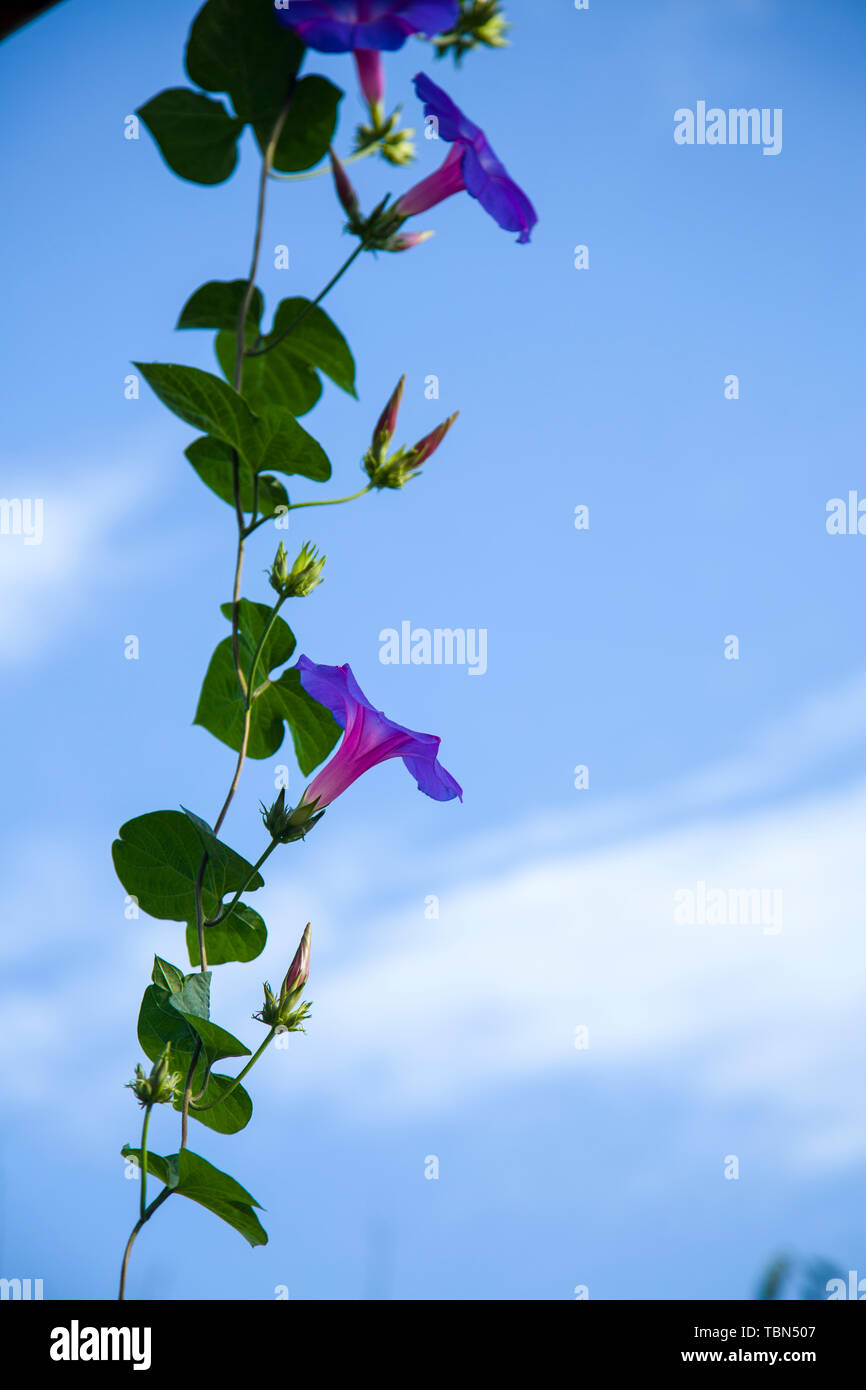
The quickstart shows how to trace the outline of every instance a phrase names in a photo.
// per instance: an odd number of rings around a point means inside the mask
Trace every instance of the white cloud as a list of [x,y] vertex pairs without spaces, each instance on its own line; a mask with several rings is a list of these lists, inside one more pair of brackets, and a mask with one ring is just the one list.
[[[485,1087],[556,1074],[598,1079],[624,1072],[646,1076],[648,1086],[760,1103],[776,1141],[784,1141],[793,1163],[839,1163],[866,1152],[866,1121],[853,1101],[861,1087],[859,1048],[864,1000],[866,869],[862,848],[866,787],[725,823],[709,821],[589,854],[549,855],[467,883],[443,899],[440,920],[428,922],[417,900],[379,923],[353,921],[350,930],[366,942],[364,963],[336,969],[333,930],[327,960],[315,981],[315,1024],[286,1085],[313,1087],[350,1106],[424,1108],[465,1099]],[[757,925],[675,926],[674,894],[701,881],[722,889],[781,888],[783,897],[782,931],[773,936]],[[589,1027],[589,1051],[572,1046],[577,1025]],[[274,1056],[266,1066],[273,1085],[281,1086],[281,1060]]]
[[[339,874],[323,878],[317,854],[274,872],[256,904],[272,927],[260,974],[238,966],[217,974],[215,1016],[239,1036],[250,1038],[261,976],[281,977],[307,916],[314,922],[312,1026],[285,1054],[272,1050],[257,1070],[256,1092],[314,1090],[335,1106],[376,1116],[465,1104],[484,1090],[569,1075],[577,1108],[582,1084],[643,1080],[649,1092],[714,1100],[725,1116],[757,1112],[766,1128],[766,1144],[794,1165],[841,1166],[866,1154],[866,1119],[852,1098],[860,1093],[866,935],[865,784],[731,817],[705,811],[701,820],[625,833],[602,849],[547,842],[509,826],[486,837],[484,854],[465,853],[457,871],[425,867],[420,880],[442,898],[439,920],[427,920],[417,881],[391,876],[383,909],[380,854],[344,843]],[[23,899],[5,904],[7,919],[29,922],[6,969],[0,1005],[9,1050],[17,1054],[16,1091],[34,1103],[67,1071],[95,1093],[116,1079],[116,1056],[136,1061],[129,1015],[154,950],[181,961],[177,926],[122,920],[122,895],[100,906],[75,871],[60,872],[64,902],[39,890],[40,913],[31,909],[40,856],[24,843],[11,847]],[[757,925],[676,925],[674,893],[702,882],[724,890],[782,890],[782,931],[772,935]],[[786,763],[785,744],[806,762],[832,739],[860,737],[855,687],[784,722],[765,771]],[[31,1028],[28,1048],[19,1043],[30,1015],[79,1020],[73,1044],[60,1052],[56,1028]],[[630,807],[636,822],[650,824],[654,802]],[[580,1024],[589,1028],[589,1050],[574,1049],[574,1033]],[[84,843],[72,859],[86,863],[94,848]],[[716,802],[711,779],[704,779],[707,804]]]
[[135,534],[129,522],[136,506],[155,488],[153,470],[128,459],[116,462],[110,470],[69,472],[66,484],[41,490],[43,532],[40,544],[27,544],[23,535],[0,534],[0,590],[4,597],[0,609],[0,664],[15,665],[31,661],[55,643],[70,623],[78,618],[107,573],[128,573]]

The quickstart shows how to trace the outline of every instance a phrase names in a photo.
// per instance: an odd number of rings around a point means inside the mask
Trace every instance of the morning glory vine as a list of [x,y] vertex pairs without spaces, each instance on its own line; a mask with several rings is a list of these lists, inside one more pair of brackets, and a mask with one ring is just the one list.
[[[236,753],[230,784],[212,822],[186,808],[145,812],[122,825],[112,850],[116,872],[129,897],[148,915],[182,925],[190,971],[157,956],[138,1013],[138,1041],[151,1067],[138,1063],[129,1086],[143,1111],[140,1141],[121,1150],[140,1175],[138,1214],[123,1253],[119,1297],[124,1299],[131,1254],[140,1232],[172,1195],[198,1202],[255,1246],[267,1243],[256,1200],[237,1180],[189,1148],[190,1120],[222,1136],[237,1133],[249,1123],[254,1105],[243,1083],[276,1035],[303,1031],[311,1006],[304,996],[310,970],[311,928],[307,923],[278,990],[265,983],[263,1001],[253,1016],[267,1031],[254,1049],[232,1035],[210,1016],[213,968],[257,960],[267,942],[268,926],[247,899],[265,884],[261,871],[272,855],[309,835],[333,802],[367,771],[387,759],[400,758],[421,792],[440,802],[462,798],[461,786],[439,761],[440,737],[410,730],[379,711],[361,690],[348,664],[327,665],[301,654],[284,612],[318,588],[326,561],[311,540],[291,560],[281,540],[268,570],[268,601],[243,594],[245,562],[252,536],[296,510],[354,502],[370,493],[400,490],[419,474],[455,424],[456,412],[414,445],[394,447],[405,378],[401,378],[375,424],[362,458],[363,486],[344,495],[296,498],[295,484],[327,484],[333,469],[323,447],[300,422],[324,394],[323,378],[355,398],[355,364],[348,343],[321,304],[364,252],[406,253],[433,235],[404,224],[464,190],[502,227],[528,242],[536,217],[531,202],[498,161],[486,136],[425,73],[413,82],[425,114],[450,148],[442,167],[393,202],[386,197],[364,214],[345,165],[375,155],[398,167],[414,159],[413,130],[401,126],[401,109],[387,110],[384,56],[417,35],[437,58],[503,46],[507,27],[498,1],[445,0],[208,0],[193,21],[184,57],[192,87],[167,88],[138,111],[171,171],[202,186],[223,183],[237,166],[239,136],[250,126],[260,157],[250,265],[244,278],[207,282],[192,293],[179,314],[179,331],[212,331],[219,374],[176,363],[137,362],[137,369],[163,404],[197,433],[184,454],[199,478],[234,514],[236,540],[231,599],[220,609],[230,628],[212,653],[194,720]],[[264,297],[256,284],[269,191],[275,181],[314,177],[329,174],[354,248],[315,297],[282,299],[266,327]],[[263,840],[257,861],[251,864],[220,837],[248,760],[270,758],[289,731],[302,776],[312,777],[296,806],[287,805],[285,787],[262,812]],[[325,77],[300,71],[314,51],[352,54],[366,113],[343,160],[334,150],[343,92]],[[179,1147],[166,1156],[150,1147],[153,1111],[166,1105],[179,1117]],[[240,1067],[232,1076],[216,1069],[226,1060]]]

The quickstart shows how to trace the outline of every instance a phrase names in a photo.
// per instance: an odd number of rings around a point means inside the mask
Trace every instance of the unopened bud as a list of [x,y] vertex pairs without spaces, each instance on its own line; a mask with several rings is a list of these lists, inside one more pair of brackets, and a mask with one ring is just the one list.
[[362,461],[372,487],[379,488],[400,489],[412,478],[437,449],[455,421],[459,412],[455,413],[410,449],[402,448],[389,457],[383,457],[386,446],[369,450]]
[[182,1081],[181,1073],[170,1071],[171,1044],[169,1043],[155,1063],[149,1075],[145,1074],[141,1064],[137,1064],[134,1080],[127,1084],[133,1091],[142,1106],[173,1102]]
[[396,430],[399,412],[406,379],[405,374],[400,379],[380,417],[378,422],[373,432],[372,445],[374,450],[380,450],[386,448],[390,442]]
[[406,251],[425,242],[434,236],[434,231],[428,231],[405,233],[398,233],[391,238],[384,249],[393,252],[399,252]]
[[310,542],[305,543],[290,570],[283,543],[280,542],[272,567],[268,573],[271,586],[284,598],[299,597],[306,597],[322,582],[321,573],[326,560],[325,556],[318,556],[316,547]]
[[392,165],[400,167],[410,164],[415,159],[416,149],[413,138],[415,131],[411,128],[403,128],[389,131],[383,139],[381,153],[384,159]]
[[294,958],[278,995],[274,994],[268,983],[264,983],[264,1002],[262,1008],[254,1017],[272,1029],[283,1031],[304,1031],[303,1024],[311,1007],[309,1003],[299,1003],[309,973],[311,928],[308,922]]
[[355,190],[342,164],[331,148],[329,152],[333,177],[338,198],[345,212],[352,222],[356,221],[360,216],[360,204]]
[[324,810],[315,814],[315,808],[300,807],[293,809],[286,806],[285,788],[282,788],[277,798],[269,809],[261,802],[261,808],[263,821],[273,840],[283,844],[303,840],[308,832],[324,814]]
[[281,1000],[293,999],[300,995],[309,976],[311,936],[311,927],[309,922],[306,926],[294,958],[281,988]]
[[411,452],[412,458],[411,467],[418,468],[431,457],[442,442],[460,413],[456,412],[416,444]]

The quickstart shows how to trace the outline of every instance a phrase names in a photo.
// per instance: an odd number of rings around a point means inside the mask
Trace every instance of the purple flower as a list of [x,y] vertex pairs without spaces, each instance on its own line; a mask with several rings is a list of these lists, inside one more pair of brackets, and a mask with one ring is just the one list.
[[291,0],[289,9],[277,11],[277,16],[282,23],[293,28],[306,45],[319,51],[333,53],[354,52],[363,94],[372,108],[380,107],[384,99],[384,80],[379,53],[400,49],[412,34],[420,32],[428,36],[452,29],[460,12],[457,0]]
[[433,735],[414,732],[394,722],[371,705],[362,692],[348,665],[334,667],[316,664],[304,655],[297,662],[302,687],[315,700],[329,709],[345,733],[336,753],[304,792],[300,806],[320,811],[330,804],[367,770],[390,758],[401,757],[422,792],[440,802],[462,797],[462,790],[456,780],[438,763],[437,755],[441,740]]
[[362,50],[390,51],[400,49],[411,35],[420,32],[428,36],[451,29],[457,21],[459,6],[457,0],[291,0],[288,10],[277,11],[277,16],[283,24],[294,28],[305,44],[319,51],[335,53]]
[[458,192],[464,190],[477,199],[503,230],[519,232],[518,241],[526,244],[538,219],[532,203],[520,187],[512,180],[492,149],[483,131],[468,119],[456,104],[426,74],[417,74],[414,80],[417,95],[424,103],[425,117],[434,116],[438,124],[438,136],[454,146],[439,170],[417,184],[399,199],[394,210],[407,217],[420,213]]

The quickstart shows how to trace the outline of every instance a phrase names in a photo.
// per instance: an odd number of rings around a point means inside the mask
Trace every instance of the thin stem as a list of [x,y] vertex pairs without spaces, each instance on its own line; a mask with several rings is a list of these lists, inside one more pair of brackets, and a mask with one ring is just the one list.
[[196,881],[194,899],[195,903],[196,925],[198,943],[200,958],[200,972],[204,973],[207,969],[207,960],[204,929],[204,918],[202,900],[203,877],[209,858],[206,850],[200,864]]
[[230,903],[221,908],[217,916],[205,922],[206,927],[217,925],[228,917],[260,868],[280,841],[273,839],[270,844],[253,867],[245,883],[236,893]]
[[336,285],[349,268],[365,248],[365,243],[362,239],[348,258],[315,299],[307,303],[304,308],[277,337],[262,347],[255,346],[245,350],[245,357],[255,357],[263,355],[277,347],[298,325],[326,296]]
[[[340,504],[353,501],[365,495],[372,490],[373,485],[369,484],[359,491],[346,497],[331,499],[321,499],[287,505],[285,512],[307,507]],[[273,517],[265,516],[256,521],[253,525],[247,527],[246,532],[247,537],[253,533]],[[256,691],[254,697],[260,692]]]
[[[249,274],[238,316],[234,379],[234,387],[239,393],[242,387],[245,325],[254,293],[262,237],[268,176],[278,141],[290,107],[296,81],[292,78],[287,95],[276,121],[264,156],[260,180],[253,248]],[[244,683],[239,650],[239,606],[244,554],[245,522],[240,489],[240,461],[236,451],[233,455],[233,496],[238,527],[238,539],[232,609],[232,645],[234,666],[245,702],[249,703],[249,692]],[[173,1191],[166,1186],[149,1207],[144,1207],[144,1175],[140,1216],[131,1233],[124,1252],[120,1276],[119,1299],[124,1300],[128,1265],[135,1239],[143,1226]],[[195,888],[196,920],[200,954],[200,969],[203,974],[207,970],[202,903],[202,886],[209,855],[205,851],[200,865]],[[186,1079],[182,1107],[181,1132],[181,1151],[187,1147],[189,1113],[193,1079],[202,1048],[201,1040],[197,1038]],[[218,833],[236,792],[245,759],[249,733],[249,710],[247,710],[244,736],[231,786],[214,827]],[[148,1115],[143,1125],[142,1154],[146,1173],[146,1139]]]
[[288,510],[292,510],[310,507],[328,505],[336,505],[349,502],[357,499],[365,495],[372,490],[372,482],[357,492],[346,497],[333,499],[313,500],[289,505]]
[[[233,384],[236,391],[242,392],[246,323],[255,290],[255,283],[262,240],[268,176],[282,130],[290,108],[295,83],[293,79],[287,96],[276,121],[263,157],[259,186],[253,247],[247,284],[238,312],[234,377]],[[238,525],[238,539],[232,607],[232,641],[233,661],[240,689],[245,698],[248,692],[240,661],[239,642],[239,609],[246,528],[240,493],[240,461],[235,451],[233,455],[233,494]],[[218,834],[238,787],[246,756],[249,734],[249,721],[245,719],[245,728],[232,781],[214,828]]]
[[241,1072],[233,1080],[230,1086],[215,1100],[205,1105],[193,1104],[192,1108],[197,1112],[210,1110],[227,1098],[241,1082],[260,1058],[276,1033],[277,1029],[272,1026],[264,1041]]
[[259,663],[266,643],[272,631],[280,610],[287,597],[281,593],[272,609],[265,627],[254,652],[250,671],[246,701],[251,706],[254,697],[249,693],[255,688],[255,679]]
[[134,1242],[139,1232],[156,1211],[172,1193],[172,1188],[166,1186],[140,1218],[133,1228],[126,1246],[122,1262],[118,1297],[120,1301],[124,1301],[126,1280],[129,1261]]
[[[285,173],[273,170],[270,171],[269,177],[277,181],[286,182],[304,180],[318,177],[330,172],[330,162],[324,162],[315,169],[294,173]],[[381,147],[381,141],[377,141],[372,144],[340,160],[343,167],[361,160],[378,151]]]
[[141,1183],[140,1204],[140,1219],[144,1219],[146,1208],[147,1162],[147,1138],[152,1105],[148,1104],[145,1108],[142,1130],[140,1156]]
[[191,1100],[193,1079],[202,1048],[201,1039],[197,1037],[186,1079],[182,1105],[181,1151],[186,1148],[188,1139],[188,1127],[189,1109]]

